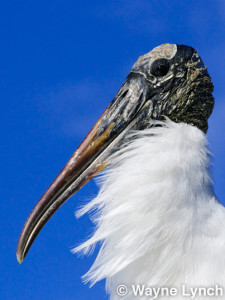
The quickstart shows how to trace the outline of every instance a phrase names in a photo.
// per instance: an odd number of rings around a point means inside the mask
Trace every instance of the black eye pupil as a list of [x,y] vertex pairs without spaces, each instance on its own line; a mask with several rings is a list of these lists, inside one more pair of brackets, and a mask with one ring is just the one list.
[[165,59],[159,59],[155,61],[154,61],[151,67],[151,74],[157,77],[164,76],[168,73],[169,69],[169,61]]

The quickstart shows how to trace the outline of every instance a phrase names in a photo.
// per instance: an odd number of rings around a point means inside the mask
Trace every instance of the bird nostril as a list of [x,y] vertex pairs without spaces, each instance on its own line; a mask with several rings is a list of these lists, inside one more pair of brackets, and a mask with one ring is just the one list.
[[127,95],[128,91],[128,89],[126,90],[122,93],[121,98],[123,98]]

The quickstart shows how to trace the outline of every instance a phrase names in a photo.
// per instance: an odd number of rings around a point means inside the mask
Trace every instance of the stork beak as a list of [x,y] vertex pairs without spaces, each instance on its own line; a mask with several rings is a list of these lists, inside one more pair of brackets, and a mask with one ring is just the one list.
[[137,79],[138,76],[130,73],[125,82],[109,106],[97,122],[62,170],[41,198],[32,211],[25,224],[21,233],[17,248],[17,259],[19,263],[22,263],[29,249],[42,228],[50,218],[62,204],[82,187],[98,173],[107,166],[109,155],[117,148],[119,143],[128,130],[132,127],[135,119],[145,103],[149,88],[144,78],[140,77]]

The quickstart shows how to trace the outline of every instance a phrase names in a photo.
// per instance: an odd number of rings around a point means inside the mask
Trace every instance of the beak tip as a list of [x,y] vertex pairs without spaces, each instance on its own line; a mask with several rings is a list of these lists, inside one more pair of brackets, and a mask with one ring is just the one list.
[[18,252],[17,254],[16,257],[17,255],[17,260],[20,265],[23,261],[23,259],[19,254],[18,256]]
[[18,263],[21,264],[23,261],[25,257],[21,254],[21,252],[17,247],[16,255]]

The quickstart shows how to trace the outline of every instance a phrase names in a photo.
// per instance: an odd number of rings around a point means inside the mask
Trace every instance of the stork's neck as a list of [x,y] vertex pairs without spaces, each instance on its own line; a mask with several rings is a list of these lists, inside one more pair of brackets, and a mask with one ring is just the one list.
[[[99,195],[83,209],[81,213],[97,207],[100,211],[97,215],[97,230],[93,237],[78,248],[85,249],[102,240],[102,246],[97,259],[85,278],[93,283],[107,277],[108,290],[112,293],[112,299],[118,299],[114,292],[117,285],[122,284],[145,284],[151,286],[171,286],[186,282],[196,284],[194,274],[202,279],[201,273],[204,269],[198,269],[198,265],[205,264],[206,256],[211,254],[213,245],[212,241],[217,238],[217,234],[223,230],[216,220],[225,218],[224,209],[217,201],[213,191],[211,177],[209,173],[210,162],[206,136],[199,129],[183,123],[179,124],[167,120],[162,127],[154,127],[134,134],[136,139],[113,157],[111,169],[107,170],[104,179]],[[202,280],[198,281],[197,284],[204,284],[210,281],[210,276],[204,275]],[[213,273],[213,265],[209,264],[210,272]],[[208,246],[207,239],[211,239]]]

